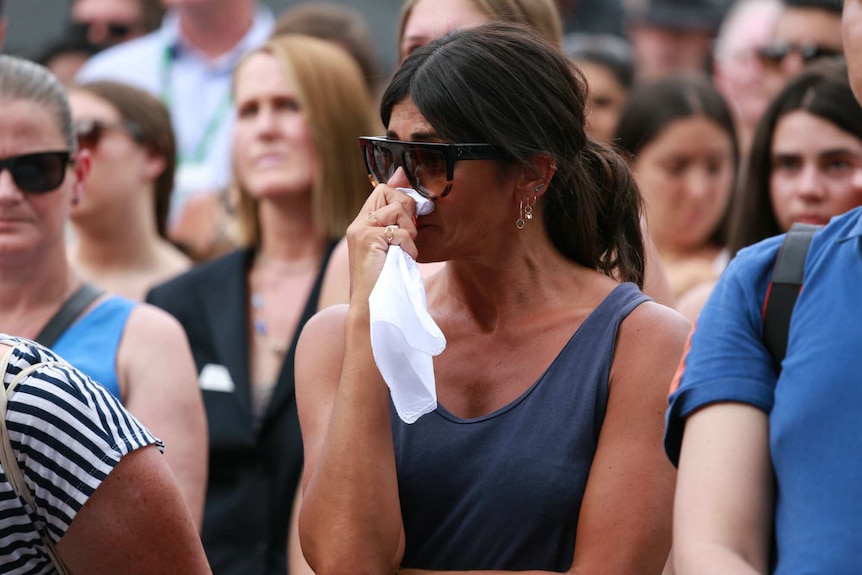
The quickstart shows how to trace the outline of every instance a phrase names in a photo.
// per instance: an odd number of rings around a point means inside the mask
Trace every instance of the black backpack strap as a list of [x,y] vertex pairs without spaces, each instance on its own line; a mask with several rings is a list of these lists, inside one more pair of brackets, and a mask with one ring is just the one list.
[[82,286],[71,295],[37,335],[35,341],[50,348],[68,328],[81,314],[87,308],[105,292],[87,281]]
[[776,373],[780,373],[781,365],[786,353],[790,322],[794,307],[803,283],[805,262],[814,233],[823,226],[797,223],[792,226],[791,230],[787,233],[778,253],[763,308],[763,340],[772,357]]

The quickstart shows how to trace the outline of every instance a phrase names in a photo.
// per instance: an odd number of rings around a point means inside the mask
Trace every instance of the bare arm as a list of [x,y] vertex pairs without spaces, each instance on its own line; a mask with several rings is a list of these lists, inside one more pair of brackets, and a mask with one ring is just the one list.
[[677,313],[661,305],[646,302],[634,310],[620,327],[612,371],[608,404],[580,513],[572,572],[595,574],[606,573],[642,575],[662,572],[670,550],[672,506],[675,473],[663,450],[664,417],[667,391],[681,357],[689,328],[688,322]]
[[328,262],[321,287],[321,291],[318,303],[318,311],[333,305],[349,303],[349,254],[346,239],[342,239],[335,248]]
[[297,488],[293,505],[292,510],[287,549],[288,558],[287,571],[290,575],[315,575],[306,561],[302,553],[299,537],[299,513],[302,501],[302,484],[300,483]]
[[154,445],[135,450],[124,457],[81,508],[56,548],[60,557],[72,573],[92,575],[113,575],[120,573],[131,575],[166,575],[180,573],[187,575],[202,575],[211,574],[195,525],[183,501],[183,497],[163,457]]
[[767,573],[772,527],[774,482],[768,447],[768,415],[761,410],[745,404],[722,403],[707,406],[697,411],[687,419],[681,448],[674,514],[674,567],[677,572],[689,574],[726,573],[748,574]]
[[[320,575],[345,572],[382,574],[395,573],[403,557],[404,540],[389,408],[389,392],[374,362],[371,348],[368,297],[383,266],[389,245],[383,231],[385,225],[398,224],[390,240],[416,257],[414,213],[416,204],[406,195],[386,186],[378,186],[347,233],[350,256],[350,307],[326,308],[305,325],[298,345],[295,365],[298,406],[304,445],[305,463],[299,529],[303,552],[314,571]],[[369,211],[375,211],[374,221],[365,218]]]
[[[354,318],[347,322],[345,343],[345,308],[341,306],[329,308],[311,320],[303,331],[296,355],[297,395],[305,453],[304,492],[299,521],[299,528],[303,554],[317,574],[350,571],[376,573],[395,573],[403,553],[404,539],[389,415],[388,391],[374,364],[368,339],[369,322]],[[342,377],[341,356],[346,348],[352,351],[345,357]]]
[[125,383],[124,406],[140,421],[165,443],[165,458],[178,483],[192,516],[199,527],[202,522],[207,476],[208,441],[203,400],[197,382],[196,371],[186,336],[180,324],[167,313],[147,304],[135,307],[130,318],[120,345],[118,356],[119,371]]

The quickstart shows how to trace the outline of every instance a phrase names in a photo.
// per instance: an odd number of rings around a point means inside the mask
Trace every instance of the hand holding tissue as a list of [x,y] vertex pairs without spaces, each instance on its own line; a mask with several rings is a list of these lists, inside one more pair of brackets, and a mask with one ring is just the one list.
[[[369,297],[371,342],[375,362],[389,389],[397,414],[407,424],[413,423],[421,416],[434,410],[438,406],[433,366],[433,356],[439,355],[446,347],[445,337],[428,312],[423,281],[415,261],[396,244],[389,247],[384,266]],[[432,212],[435,204],[412,189],[397,188],[416,200],[416,215],[421,216]]]

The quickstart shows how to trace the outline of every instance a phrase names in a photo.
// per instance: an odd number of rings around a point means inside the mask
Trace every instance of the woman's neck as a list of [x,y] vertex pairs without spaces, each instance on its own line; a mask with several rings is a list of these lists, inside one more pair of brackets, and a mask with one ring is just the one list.
[[121,213],[102,214],[74,224],[74,230],[77,240],[70,253],[70,258],[73,264],[80,269],[102,272],[143,271],[157,266],[159,248],[163,240],[157,233],[154,214],[144,206],[130,206]]
[[68,264],[64,246],[59,246],[47,252],[22,254],[23,257],[4,255],[0,260],[0,332],[31,338],[35,337],[52,315],[82,282]]
[[261,203],[258,208],[260,227],[260,242],[255,265],[265,266],[273,270],[282,270],[288,273],[292,269],[306,266],[309,262],[319,260],[324,247],[325,237],[314,225],[309,194],[308,198],[297,198],[291,201],[278,203],[269,201]]

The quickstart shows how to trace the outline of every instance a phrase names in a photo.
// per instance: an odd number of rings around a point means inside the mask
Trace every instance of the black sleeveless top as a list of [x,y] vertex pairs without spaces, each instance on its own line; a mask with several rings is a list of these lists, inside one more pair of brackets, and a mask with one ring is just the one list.
[[490,414],[474,419],[460,419],[441,406],[410,425],[401,422],[392,406],[391,413],[400,497],[406,540],[403,567],[437,570],[534,570],[566,571],[572,564],[579,511],[607,405],[609,376],[618,328],[623,319],[639,304],[649,299],[632,283],[618,285],[586,319],[542,376],[514,402]]

